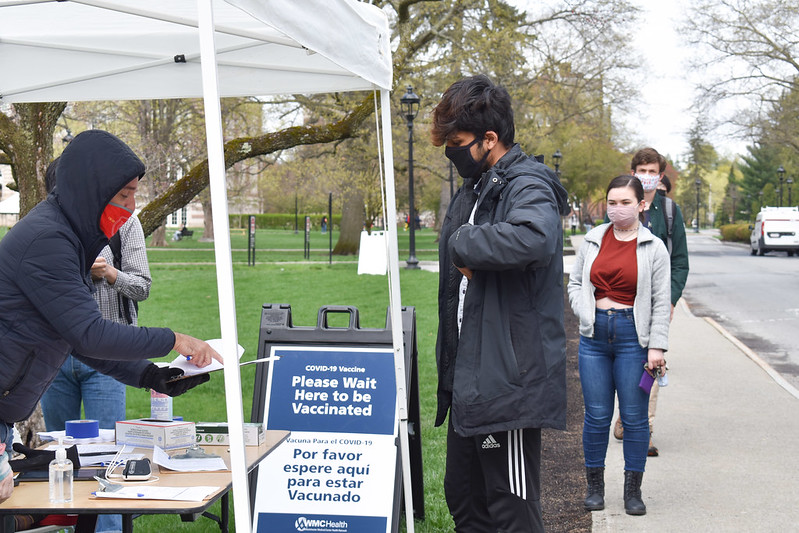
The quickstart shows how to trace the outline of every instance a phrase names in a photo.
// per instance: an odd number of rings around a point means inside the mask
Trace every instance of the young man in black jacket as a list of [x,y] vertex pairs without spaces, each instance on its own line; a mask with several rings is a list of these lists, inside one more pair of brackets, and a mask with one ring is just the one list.
[[543,531],[540,490],[541,427],[566,429],[565,335],[563,321],[562,217],[569,213],[567,193],[552,170],[524,154],[514,139],[515,130],[509,93],[481,75],[462,79],[448,88],[433,113],[432,142],[437,146],[446,145],[445,152],[465,181],[450,203],[440,236],[439,329],[436,350],[439,377],[437,427],[449,416],[446,472],[444,484],[446,498],[457,532],[514,531]]

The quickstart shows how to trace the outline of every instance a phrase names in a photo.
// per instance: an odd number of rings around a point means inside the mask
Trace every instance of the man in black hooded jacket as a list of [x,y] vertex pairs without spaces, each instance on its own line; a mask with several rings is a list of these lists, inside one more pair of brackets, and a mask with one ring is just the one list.
[[204,341],[164,328],[131,327],[104,319],[92,295],[91,266],[99,253],[135,209],[134,194],[138,180],[146,173],[144,165],[128,146],[112,134],[91,129],[76,136],[63,152],[58,166],[58,182],[54,191],[15,225],[0,242],[0,404],[0,443],[6,443],[6,453],[0,456],[0,502],[8,497],[10,477],[4,478],[3,461],[7,461],[11,450],[12,424],[29,417],[70,351],[86,364],[131,386],[149,388],[174,396],[209,379],[207,374],[171,381],[183,373],[178,369],[160,368],[146,359],[165,356],[174,349],[199,367],[208,365],[212,358],[222,362],[220,355]]
[[541,427],[565,429],[566,395],[563,305],[562,217],[569,213],[567,194],[553,171],[524,154],[514,140],[513,112],[508,92],[482,75],[460,80],[447,89],[433,113],[432,143],[446,146],[445,152],[465,181],[451,201],[440,234],[439,326],[436,350],[439,377],[437,426],[443,423],[449,411],[446,471],[444,485],[446,498],[457,532],[512,531],[516,532],[543,531],[539,478],[540,470]]

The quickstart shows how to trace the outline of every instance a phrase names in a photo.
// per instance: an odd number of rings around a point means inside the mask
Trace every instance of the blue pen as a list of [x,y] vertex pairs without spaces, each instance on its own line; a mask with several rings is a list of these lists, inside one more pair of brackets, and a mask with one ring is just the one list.
[[137,493],[137,497],[143,497],[146,495],[142,493]]

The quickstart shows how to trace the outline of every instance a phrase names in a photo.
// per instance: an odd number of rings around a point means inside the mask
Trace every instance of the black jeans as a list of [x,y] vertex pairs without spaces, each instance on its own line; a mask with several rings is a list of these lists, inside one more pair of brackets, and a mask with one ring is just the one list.
[[540,476],[541,430],[537,428],[520,429],[470,437],[461,437],[455,433],[450,422],[448,427],[446,469],[444,484],[446,500],[458,533],[485,533],[489,532],[514,533],[544,532],[540,499]]

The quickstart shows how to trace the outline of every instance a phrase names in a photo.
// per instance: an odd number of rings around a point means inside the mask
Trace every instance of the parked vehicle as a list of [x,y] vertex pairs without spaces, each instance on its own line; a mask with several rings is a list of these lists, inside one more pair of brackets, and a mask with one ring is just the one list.
[[789,257],[799,253],[799,207],[763,207],[757,215],[755,224],[750,226],[751,232],[750,236],[751,254],[761,256],[770,251],[786,251]]

